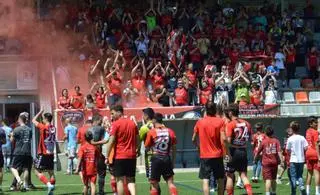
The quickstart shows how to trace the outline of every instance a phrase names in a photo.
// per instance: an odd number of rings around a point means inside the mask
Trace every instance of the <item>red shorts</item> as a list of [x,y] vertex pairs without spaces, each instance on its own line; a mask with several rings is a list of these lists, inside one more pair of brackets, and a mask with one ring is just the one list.
[[306,162],[307,166],[307,170],[316,170],[320,171],[320,167],[318,165],[318,160],[307,160]]
[[85,185],[89,185],[90,183],[94,183],[95,184],[96,183],[97,175],[83,175],[83,182]]
[[278,166],[264,166],[262,167],[263,179],[266,180],[276,180],[277,176]]

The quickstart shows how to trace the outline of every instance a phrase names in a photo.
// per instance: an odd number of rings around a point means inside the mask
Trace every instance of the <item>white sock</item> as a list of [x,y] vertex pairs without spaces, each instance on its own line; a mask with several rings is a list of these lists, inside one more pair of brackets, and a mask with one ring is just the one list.
[[320,193],[320,186],[316,186],[316,195],[319,195]]
[[310,195],[310,185],[306,185],[306,194],[309,195]]
[[52,185],[49,181],[47,184],[48,187]]
[[266,192],[266,195],[270,195],[270,192]]

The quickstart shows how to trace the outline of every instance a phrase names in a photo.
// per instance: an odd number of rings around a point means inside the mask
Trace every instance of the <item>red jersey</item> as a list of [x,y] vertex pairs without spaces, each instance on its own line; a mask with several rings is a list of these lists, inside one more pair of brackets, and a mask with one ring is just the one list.
[[79,93],[81,94],[75,94],[71,97],[73,98],[72,107],[75,109],[80,109],[84,108],[84,98],[83,94]]
[[257,154],[258,149],[261,145],[262,141],[266,138],[266,135],[263,133],[255,133],[253,136],[252,141],[253,151],[254,154]]
[[210,87],[205,88],[207,89],[201,90],[200,95],[200,104],[202,105],[206,105],[206,103],[207,103],[209,99],[212,94],[212,91]]
[[233,146],[240,147],[246,147],[246,143],[248,142],[250,137],[252,133],[251,126],[247,121],[241,119],[237,119],[229,122],[226,127],[226,135],[227,137],[231,137],[231,143]]
[[231,64],[235,65],[239,60],[239,52],[237,51],[232,51],[229,53],[229,57],[231,61]]
[[82,167],[81,172],[82,170],[83,175],[87,176],[96,175],[97,173],[97,168],[98,164],[97,164],[100,154],[99,150],[94,146],[86,142],[86,143],[80,146],[78,153],[78,158],[80,159],[81,157],[82,161]]
[[199,135],[200,147],[200,158],[218,158],[223,157],[223,144],[221,138],[221,133],[224,132],[225,123],[223,119],[215,117],[214,117],[207,116],[202,119],[197,121],[197,122],[194,128],[194,133],[198,134]]
[[164,78],[161,74],[160,76],[156,74],[152,77],[153,85],[154,89],[159,89],[161,85],[164,85],[165,81],[164,83]]
[[136,77],[138,76],[132,78],[132,83],[133,87],[137,89],[139,91],[144,91],[145,89],[146,82],[144,77]]
[[262,152],[262,165],[265,166],[277,166],[279,163],[279,158],[278,153],[281,152],[280,143],[278,139],[271,137],[267,137],[262,141],[261,145],[258,150],[258,153]]
[[67,109],[71,107],[71,99],[69,97],[65,98],[66,97],[60,97],[58,101],[58,105],[60,109]]
[[173,130],[164,126],[163,127],[155,128],[151,129],[148,133],[146,138],[145,145],[146,148],[151,148],[153,153],[156,153],[157,155],[166,156],[170,155],[170,153],[172,146],[177,144],[176,136]]
[[108,83],[109,83],[109,88],[111,93],[116,95],[121,96],[121,84],[122,82],[120,78],[111,78]]
[[110,136],[115,136],[116,140],[115,145],[115,159],[135,159],[136,157],[136,147],[137,137],[139,133],[136,125],[132,120],[125,118],[120,118],[112,123],[110,131]]
[[90,127],[91,126],[85,125],[83,126],[82,126],[79,130],[77,134],[77,138],[78,144],[79,142],[82,146],[85,142],[86,144],[85,135],[87,131]]
[[318,63],[318,55],[315,51],[314,53],[309,53],[308,55],[308,59],[309,65],[310,67],[308,68],[312,68],[317,67]]
[[215,40],[219,37],[222,37],[224,34],[224,29],[220,28],[214,28],[212,32],[212,39]]
[[190,54],[191,62],[196,63],[200,63],[201,61],[201,56],[200,49],[198,48],[196,48],[196,51],[192,54]]
[[261,105],[262,102],[261,101],[262,92],[259,88],[259,90],[254,90],[252,93],[251,98],[250,96],[251,104],[257,105]]
[[38,125],[36,126],[39,130],[40,135],[39,136],[38,153],[38,154],[45,155],[53,155],[54,151],[54,148],[56,140],[56,128],[52,125],[46,125],[42,123],[38,123]]
[[306,139],[308,143],[308,148],[306,152],[306,159],[309,160],[317,160],[318,158],[317,152],[316,149],[316,143],[318,140],[318,138],[319,134],[317,130],[312,128],[309,128],[306,132]]
[[288,54],[287,56],[287,60],[286,58],[287,63],[294,63],[295,62],[296,54],[296,50],[294,49],[290,49],[291,54]]
[[188,93],[186,89],[184,88],[176,88],[175,91],[175,100],[177,105],[187,105],[188,103]]
[[190,83],[191,86],[196,87],[197,79],[196,81],[197,77],[196,79],[196,73],[192,71],[188,70],[186,73],[187,78],[189,79]]
[[104,94],[102,94],[98,92],[95,94],[96,98],[96,107],[102,109],[106,107],[106,103],[105,100],[106,96],[105,92]]

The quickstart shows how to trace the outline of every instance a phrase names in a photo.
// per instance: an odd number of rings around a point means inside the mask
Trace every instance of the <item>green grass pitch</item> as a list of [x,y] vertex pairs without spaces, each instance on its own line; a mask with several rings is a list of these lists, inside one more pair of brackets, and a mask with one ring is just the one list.
[[[82,186],[78,175],[71,175],[73,176],[66,175],[62,172],[58,172],[56,176],[57,176],[56,190],[54,192],[55,195],[81,195],[82,190]],[[198,178],[198,173],[177,173],[175,176],[175,181],[180,195],[196,195],[201,194],[201,182]],[[20,192],[10,192],[9,189],[12,179],[12,175],[8,173],[4,174],[3,188],[4,194],[12,195],[16,194],[35,195],[44,195],[47,191],[45,186],[39,182],[37,178],[33,174],[32,178],[33,182],[37,187],[38,189],[24,193]],[[137,184],[137,195],[149,195],[149,184],[148,184],[144,174],[137,174],[136,178]],[[282,185],[278,185],[277,194],[290,194],[290,186],[285,184],[289,182],[285,178]],[[265,194],[264,189],[264,185],[262,181],[257,184],[253,184],[253,190],[254,194],[259,195]],[[112,194],[109,183],[109,176],[106,179],[106,184],[105,188],[106,194]],[[164,182],[161,182],[162,195],[168,195],[168,191]],[[241,189],[236,189],[235,192],[236,195],[240,195],[245,194],[245,190]],[[312,185],[311,194],[314,194],[314,185]]]

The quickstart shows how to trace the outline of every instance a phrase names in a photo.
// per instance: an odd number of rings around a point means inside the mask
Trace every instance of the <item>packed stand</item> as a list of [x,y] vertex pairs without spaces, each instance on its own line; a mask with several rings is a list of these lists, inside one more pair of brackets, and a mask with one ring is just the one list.
[[[235,7],[216,5],[209,9],[200,3],[196,4],[189,4],[183,1],[174,5],[165,5],[163,1],[156,2],[152,1],[147,9],[135,9],[124,4],[120,7],[115,7],[109,0],[103,7],[86,4],[82,9],[71,6],[67,13],[71,19],[67,26],[84,35],[77,53],[89,74],[88,78],[91,89],[91,95],[84,96],[78,91],[75,96],[68,96],[68,91],[64,90],[58,104],[60,109],[77,108],[104,108],[121,103],[126,107],[135,107],[148,104],[169,106],[205,105],[209,100],[221,104],[227,104],[233,102],[243,105],[251,105],[255,106],[276,104],[279,99],[278,89],[289,87],[291,80],[301,76],[296,71],[296,67],[304,67],[308,70],[306,77],[312,80],[312,87],[316,86],[319,75],[319,54],[312,37],[313,23],[302,19],[302,14],[294,10],[287,10],[282,13],[277,5],[265,3],[260,9],[242,6]],[[73,104],[76,99],[81,99],[81,106]],[[312,9],[306,9],[305,14],[312,14]]]

